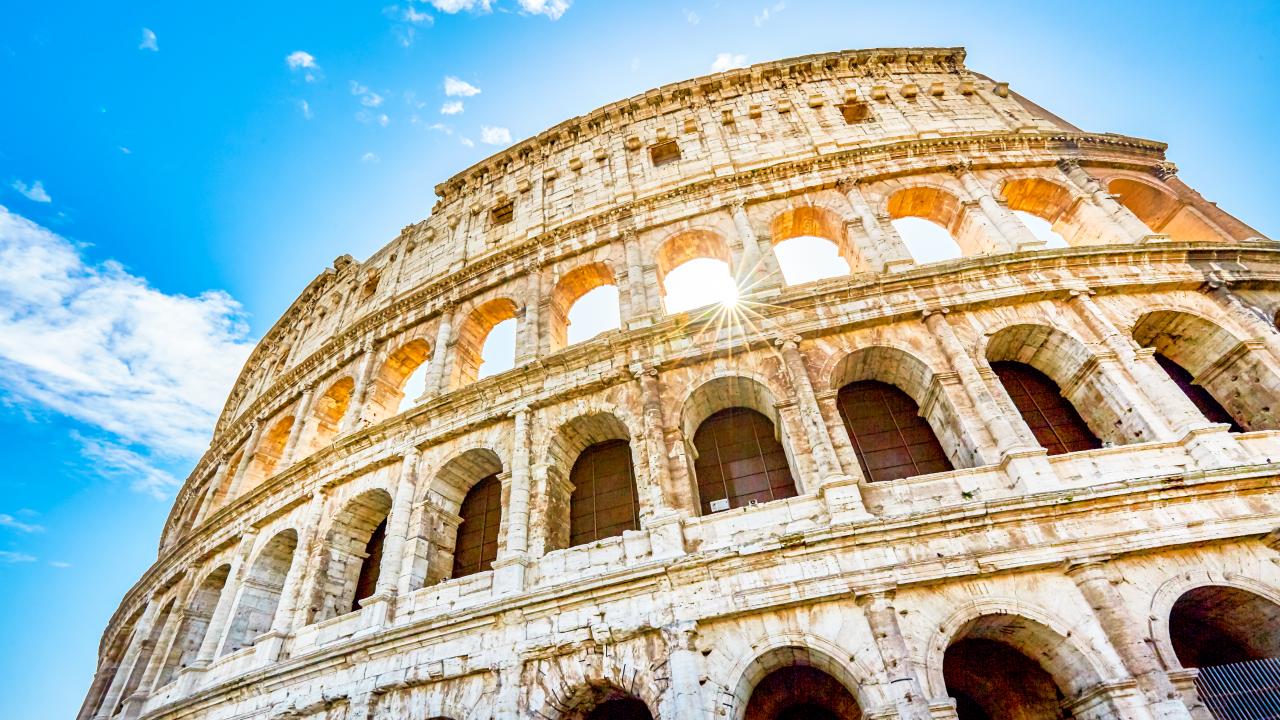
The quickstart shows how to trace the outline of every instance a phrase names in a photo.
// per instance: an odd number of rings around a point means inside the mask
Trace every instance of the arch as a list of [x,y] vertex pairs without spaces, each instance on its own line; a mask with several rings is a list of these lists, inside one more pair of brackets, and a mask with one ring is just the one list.
[[404,343],[388,355],[371,380],[366,402],[361,414],[364,421],[371,425],[393,416],[404,410],[403,404],[406,399],[405,392],[411,376],[421,368],[425,368],[427,361],[431,355],[431,346],[424,338],[415,338]]
[[292,565],[298,539],[297,532],[292,529],[286,529],[274,535],[258,554],[245,578],[220,654],[226,655],[252,645],[255,639],[272,628],[286,578]]
[[253,452],[253,458],[239,489],[240,496],[246,494],[274,474],[281,460],[295,421],[294,416],[290,415],[276,421],[262,436]]
[[573,418],[561,424],[550,439],[547,455],[548,484],[544,491],[549,512],[544,543],[547,550],[569,547],[619,535],[625,529],[639,529],[639,497],[636,484],[635,466],[643,457],[636,454],[631,444],[631,432],[624,422],[611,412],[597,410]]
[[1169,577],[1154,592],[1149,610],[1150,628],[1156,651],[1165,667],[1176,670],[1185,668],[1175,649],[1169,620],[1178,601],[1190,592],[1202,587],[1217,587],[1233,589],[1258,597],[1274,605],[1280,606],[1280,588],[1239,573],[1216,568],[1195,568],[1185,570]]
[[[689,473],[703,515],[712,512],[710,502],[727,499],[729,509],[747,504],[753,500],[761,502],[795,496],[798,492],[790,446],[784,435],[775,397],[768,387],[756,379],[742,375],[724,375],[704,382],[690,393],[681,407],[681,426],[686,442],[686,451],[690,462]],[[744,439],[736,441],[739,432]]]
[[862,380],[847,384],[839,391],[837,402],[843,422],[865,476],[871,482],[892,480],[952,470],[953,466],[928,422],[922,417],[919,405],[905,392],[893,385],[876,380]]
[[385,490],[379,488],[365,491],[350,500],[334,518],[325,537],[317,598],[310,610],[313,623],[327,620],[358,609],[358,590],[362,573],[368,573],[365,562],[370,559],[370,543],[376,531],[385,521],[390,512],[392,501],[390,494]]
[[1151,348],[1191,375],[1191,385],[1201,387],[1225,410],[1238,426],[1248,430],[1280,429],[1280,407],[1273,407],[1280,388],[1280,379],[1258,352],[1219,324],[1198,314],[1179,310],[1159,309],[1142,314],[1132,328],[1133,338],[1140,345]]
[[[1076,246],[1120,241],[1120,238],[1105,234],[1109,228],[1103,223],[1089,217],[1087,201],[1074,195],[1067,187],[1057,182],[1038,176],[1007,178],[1001,185],[999,191],[1011,212],[1022,213],[1048,222],[1050,231],[1057,234],[1067,245]],[[1034,227],[1022,217],[1018,217],[1034,231]]]
[[514,301],[505,297],[492,299],[472,309],[458,329],[453,350],[453,363],[451,387],[460,388],[475,381],[480,375],[486,341],[494,328],[501,323],[511,320],[516,320],[521,311]]
[[1259,594],[1237,587],[1213,584],[1194,587],[1181,594],[1170,610],[1168,624],[1171,645],[1179,664],[1185,668],[1200,668],[1280,657],[1280,604]]
[[1108,182],[1108,191],[1154,232],[1169,235],[1172,240],[1192,242],[1212,242],[1231,239],[1224,236],[1189,205],[1168,189],[1150,182],[1120,176]]
[[1119,386],[1118,381],[1105,374],[1088,346],[1072,335],[1051,325],[1015,322],[991,334],[985,345],[985,357],[1000,383],[1009,404],[1018,411],[1041,445],[1054,454],[1100,447],[1104,440],[1117,445],[1155,437],[1155,432],[1125,401],[1128,390]]
[[[1044,611],[1021,602],[989,598],[966,604],[943,623],[927,651],[926,668],[933,696],[945,693],[956,698],[962,707],[967,704],[962,695],[975,702],[989,717],[1035,720],[1046,717],[1061,717],[1054,702],[1052,714],[1026,714],[1028,709],[990,704],[1001,699],[997,691],[1006,690],[1005,702],[1018,699],[1017,687],[969,684],[983,679],[983,665],[973,666],[972,660],[983,651],[992,651],[992,643],[1001,645],[999,660],[1014,663],[1005,669],[1028,683],[1035,683],[1037,692],[1029,699],[1044,702],[1044,680],[1046,676],[1068,705],[1087,698],[1107,677],[1101,664],[1091,651],[1080,645],[1079,634]],[[952,667],[948,669],[948,654],[953,659]],[[961,645],[967,641],[981,642]]]
[[1240,432],[1242,429],[1224,407],[1203,387],[1194,383],[1194,379],[1186,369],[1159,352],[1153,352],[1153,358],[1183,393],[1209,422],[1228,425],[1231,432]]
[[[847,656],[848,652],[825,651],[808,636],[803,639],[787,637],[762,650],[738,672],[734,690],[736,705],[731,715],[734,720],[787,720],[807,717],[842,720],[856,720],[862,717],[861,705],[864,700],[854,672],[837,658]],[[817,712],[810,716],[794,713],[802,708]]]
[[[435,510],[427,553],[426,582],[429,584],[453,577],[459,577],[459,544],[465,540],[477,557],[462,558],[462,564],[477,568],[484,568],[486,536],[490,545],[487,556],[491,562],[502,542],[500,530],[502,517],[502,484],[499,478],[504,472],[503,464],[497,454],[489,448],[474,447],[455,455],[440,468],[429,487],[428,500]],[[468,537],[462,538],[465,511],[473,518]],[[490,519],[489,515],[497,495],[497,517]],[[472,492],[484,482],[483,490]]]
[[[911,256],[918,262],[925,263],[955,258],[965,254],[981,252],[985,243],[967,243],[973,247],[967,247],[959,234],[963,213],[963,207],[958,197],[949,191],[929,185],[919,185],[898,190],[887,198],[887,211],[892,224],[902,238]],[[909,221],[910,217],[929,222],[945,231],[949,242],[927,227],[914,226]]]
[[332,382],[314,403],[311,415],[312,428],[308,455],[329,445],[340,432],[342,421],[349,409],[354,388],[354,379],[350,376],[344,376]]
[[230,573],[230,564],[222,564],[211,571],[201,580],[190,596],[176,636],[170,647],[169,653],[157,682],[157,686],[166,685],[173,679],[178,671],[192,664],[196,659],[207,632],[208,626]]
[[[604,262],[594,262],[576,267],[558,280],[551,294],[549,323],[550,347],[552,353],[570,345],[569,332],[571,321],[571,313],[576,303],[586,295],[604,287],[616,287],[616,281],[612,271]],[[612,316],[614,323],[611,329],[620,327],[620,316],[615,298]]]
[[129,699],[143,684],[148,667],[151,663],[151,658],[157,649],[157,645],[172,612],[176,605],[176,598],[170,598],[159,611],[151,625],[149,632],[138,647],[138,652],[131,667],[125,684],[116,702],[116,707],[110,714],[115,715]]
[[558,717],[562,720],[653,720],[656,716],[645,701],[636,695],[626,691],[611,683],[604,682],[587,684],[580,688],[564,703],[564,707]]
[[[723,236],[713,231],[695,228],[675,234],[659,245],[655,254],[655,262],[664,309],[668,314],[713,304],[737,291],[737,285],[732,273],[732,258],[729,245]],[[701,260],[709,261],[705,267],[685,267],[688,263]],[[670,277],[673,272],[682,268],[692,272]]]
[[856,264],[857,260],[846,238],[843,219],[830,209],[810,204],[786,209],[774,216],[770,224],[770,239],[786,284],[793,285],[825,278],[847,275]]
[[498,554],[501,537],[503,485],[496,475],[490,475],[477,482],[467,493],[461,502],[459,512],[460,522],[457,529],[453,553],[452,578],[458,578],[491,570]]

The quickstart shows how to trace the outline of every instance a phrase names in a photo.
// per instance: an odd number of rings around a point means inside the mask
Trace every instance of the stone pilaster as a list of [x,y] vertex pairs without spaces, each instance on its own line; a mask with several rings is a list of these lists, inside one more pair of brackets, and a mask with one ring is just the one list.
[[256,453],[261,431],[265,423],[265,418],[260,418],[251,423],[250,433],[244,445],[240,463],[235,469],[233,479],[227,491],[226,502],[230,503],[237,497],[245,475],[253,460]]
[[1028,251],[1041,248],[1046,244],[1040,240],[1005,206],[999,202],[989,190],[970,169],[970,163],[966,162],[956,166],[953,170],[961,182],[965,190],[978,204],[980,210],[1003,240],[1007,251]]
[[309,419],[316,386],[314,382],[306,385],[296,405],[295,417],[281,457],[280,466],[285,469],[294,463],[299,443]]
[[888,690],[900,720],[927,720],[931,717],[928,703],[897,618],[897,612],[893,605],[893,592],[886,590],[878,590],[858,595],[857,602],[862,609],[872,633],[877,648],[882,659],[886,675],[889,681]]
[[345,434],[357,429],[363,414],[373,373],[375,368],[376,347],[372,340],[366,340],[361,347],[361,357],[355,378],[352,395],[348,411],[342,420],[340,434]]
[[432,348],[432,352],[425,380],[424,392],[418,400],[419,403],[442,394],[447,383],[446,362],[453,348],[452,326],[456,309],[455,305],[449,304],[441,309],[438,323],[436,341]]
[[530,446],[530,425],[532,421],[532,412],[528,405],[521,405],[510,414],[514,422],[510,478],[510,486],[505,509],[505,548],[500,557],[493,563],[495,592],[502,594],[523,590],[525,570],[528,564],[528,550],[531,489]]
[[855,235],[854,239],[857,244],[857,250],[863,257],[868,269],[873,272],[888,272],[913,265],[914,261],[905,244],[888,223],[887,219],[883,222],[873,212],[859,188],[856,179],[846,178],[839,182],[838,187],[861,224],[863,233]]
[[1093,201],[1122,231],[1133,242],[1142,242],[1150,238],[1159,236],[1104,189],[1099,181],[1084,170],[1075,158],[1062,158],[1057,164],[1066,177],[1080,189],[1089,195]]
[[702,695],[702,656],[696,649],[697,626],[695,621],[679,621],[663,627],[662,632],[667,648],[667,667],[669,674],[669,684],[666,697],[661,708],[660,720],[682,720],[686,718],[700,718],[706,716]]

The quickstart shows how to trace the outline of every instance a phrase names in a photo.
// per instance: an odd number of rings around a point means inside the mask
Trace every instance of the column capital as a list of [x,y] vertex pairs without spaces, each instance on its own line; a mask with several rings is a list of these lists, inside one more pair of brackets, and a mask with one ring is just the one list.
[[1162,160],[1156,166],[1152,168],[1152,172],[1162,181],[1166,181],[1177,174],[1179,169],[1175,163],[1167,160]]
[[950,313],[950,309],[945,306],[939,306],[935,308],[927,308],[921,311],[921,319],[927,319],[934,316],[944,316]]
[[961,158],[947,165],[946,169],[948,173],[958,176],[967,174],[971,172],[973,163],[969,158]]

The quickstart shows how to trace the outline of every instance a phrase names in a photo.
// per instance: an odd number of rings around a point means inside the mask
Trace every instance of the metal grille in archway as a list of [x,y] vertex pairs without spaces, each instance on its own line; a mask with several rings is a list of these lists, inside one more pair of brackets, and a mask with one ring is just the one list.
[[710,514],[712,501],[727,499],[730,508],[795,496],[797,492],[783,447],[776,437],[773,423],[759,412],[746,408],[737,407],[719,411],[702,422],[695,435],[694,442],[698,455],[695,465],[702,515]]
[[478,482],[467,494],[461,506],[460,513],[462,521],[458,528],[452,577],[456,578],[490,570],[497,555],[499,532],[501,521],[501,484],[497,477],[492,475]]
[[1069,401],[1063,397],[1056,383],[1038,370],[1022,363],[1007,361],[991,362],[992,368],[1039,443],[1052,455],[1098,448],[1102,445]]
[[629,443],[624,440],[613,440],[589,446],[580,454],[570,473],[570,482],[574,486],[570,503],[570,547],[620,535],[626,530],[635,530],[639,527],[637,498]]

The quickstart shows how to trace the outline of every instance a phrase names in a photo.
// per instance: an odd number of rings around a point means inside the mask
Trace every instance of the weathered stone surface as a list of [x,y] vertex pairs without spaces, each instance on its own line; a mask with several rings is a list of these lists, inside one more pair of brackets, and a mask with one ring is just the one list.
[[[177,498],[155,564],[126,596],[102,639],[98,672],[79,717],[378,719],[576,718],[625,693],[662,718],[744,718],[753,689],[778,667],[810,665],[845,686],[867,718],[956,717],[943,661],[953,642],[1001,642],[1039,665],[1076,718],[1204,717],[1169,625],[1175,602],[1193,588],[1225,586],[1278,602],[1276,461],[1280,460],[1280,342],[1272,321],[1280,304],[1280,251],[1177,180],[1159,142],[1083,132],[963,66],[963,50],[926,48],[832,53],[776,62],[670,85],[563,123],[441,183],[434,211],[363,263],[345,256],[318,276],[254,351],[228,401],[210,446]],[[797,496],[700,516],[694,438],[703,420],[729,407],[752,408],[775,426]],[[872,483],[839,414],[840,388],[868,379],[895,385],[916,403],[955,470]],[[573,464],[585,448],[610,439],[630,442],[639,526],[618,536],[568,548]],[[1048,457],[990,365],[998,360],[1029,364],[1054,382],[1104,447]],[[738,315],[666,314],[661,281],[678,264],[698,256],[724,259],[748,289]],[[493,569],[452,579],[463,499],[486,476],[501,482],[502,518]],[[827,237],[854,269],[851,276],[786,287],[771,247],[798,235]],[[621,329],[568,346],[568,308],[602,283],[619,287]],[[965,257],[918,267],[890,220],[918,216],[947,227]],[[475,380],[486,333],[508,317],[519,321],[515,370]],[[1240,433],[1210,422],[1154,360],[1157,352],[1179,364],[1237,420]],[[1045,217],[1071,246],[1046,251],[1011,211]],[[409,374],[428,367],[422,403],[397,415]]]

